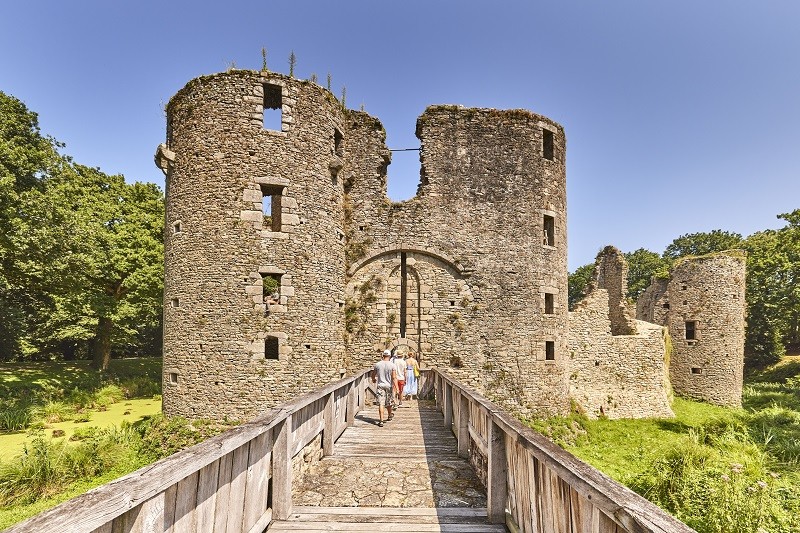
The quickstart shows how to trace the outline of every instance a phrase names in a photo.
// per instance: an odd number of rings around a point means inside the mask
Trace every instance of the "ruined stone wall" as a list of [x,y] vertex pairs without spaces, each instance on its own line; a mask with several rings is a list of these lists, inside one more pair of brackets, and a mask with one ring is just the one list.
[[668,324],[674,347],[670,369],[670,378],[677,393],[721,405],[740,406],[743,382],[745,319],[745,259],[742,251],[732,251],[681,260],[674,266],[668,286]]
[[[386,174],[390,157],[381,123],[366,113],[344,110],[330,93],[317,85],[271,73],[234,71],[193,80],[169,102],[167,144],[159,149],[156,159],[167,173],[165,283],[164,410],[168,414],[246,419],[277,403],[375,362],[379,350],[403,343],[418,352],[423,367],[444,367],[501,403],[523,413],[564,413],[567,408],[567,305],[565,139],[562,127],[547,118],[522,110],[503,111],[445,106],[430,107],[418,120],[417,134],[421,141],[422,177],[416,198],[395,204],[386,197]],[[264,129],[261,113],[264,105],[283,109],[280,131]],[[261,210],[263,196],[272,198],[271,222]],[[279,288],[266,295],[263,283],[275,279]]]
[[[386,156],[383,130],[359,114],[353,114],[348,135],[371,147],[367,155],[347,162],[347,196],[352,205],[351,235],[364,246],[353,259],[348,296],[376,275],[390,284],[404,258],[420,281],[406,285],[407,301],[419,302],[419,310],[409,307],[419,318],[406,334],[418,347],[422,367],[444,367],[511,409],[527,413],[560,413],[567,409],[566,354],[567,312],[565,142],[562,128],[548,119],[529,112],[433,106],[418,119],[417,134],[421,142],[422,177],[416,198],[395,204],[386,199]],[[397,306],[400,293],[395,282],[384,297],[374,303],[372,328],[363,335],[353,335],[349,345],[357,362],[396,340],[399,330],[385,319]],[[553,138],[552,160],[544,155],[544,135]],[[545,292],[552,298],[552,309],[545,313]],[[547,360],[547,342],[552,343],[551,360]],[[550,242],[544,241],[547,226]]]
[[608,310],[612,335],[632,335],[636,333],[636,322],[633,311],[628,305],[627,299],[628,277],[628,264],[623,254],[616,248],[612,246],[607,246],[597,256],[595,266],[595,284],[598,288],[607,290],[608,296]]
[[590,417],[606,416],[612,418],[674,417],[669,400],[669,387],[665,357],[664,327],[639,321],[637,327],[638,333],[634,335],[612,335],[612,325],[609,315],[609,295],[607,290],[595,288],[569,313],[569,347],[570,395]]
[[667,315],[669,311],[669,305],[667,292],[669,280],[662,278],[653,278],[650,285],[639,295],[636,304],[636,319],[645,321],[656,324],[663,325],[667,325]]

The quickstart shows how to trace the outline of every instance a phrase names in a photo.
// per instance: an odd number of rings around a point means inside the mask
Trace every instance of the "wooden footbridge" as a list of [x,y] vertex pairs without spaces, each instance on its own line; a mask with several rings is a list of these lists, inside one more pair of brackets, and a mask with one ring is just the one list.
[[454,532],[619,533],[688,533],[694,530],[553,444],[477,393],[443,372],[428,369],[421,378],[422,395],[434,399],[407,402],[384,427],[378,427],[366,370],[275,408],[259,418],[100,487],[8,529],[6,533],[29,532],[232,532],[255,533],[286,531]]

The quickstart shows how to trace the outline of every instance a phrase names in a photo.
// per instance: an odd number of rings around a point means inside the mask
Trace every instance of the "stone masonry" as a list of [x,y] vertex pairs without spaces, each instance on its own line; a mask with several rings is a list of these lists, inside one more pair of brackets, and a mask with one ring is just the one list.
[[[626,299],[628,266],[624,257],[616,248],[609,246],[598,254],[595,271],[595,278],[588,295],[569,314],[570,396],[591,417],[605,416],[611,418],[674,417],[669,400],[670,392],[666,354],[666,328],[630,318]],[[631,333],[615,333],[615,320],[617,330]]]
[[[316,84],[273,73],[235,70],[191,80],[167,105],[167,142],[158,149],[155,162],[166,172],[164,411],[173,416],[247,419],[280,402],[374,363],[380,349],[400,347],[418,352],[422,367],[444,367],[519,413],[565,413],[568,407],[565,135],[559,124],[529,111],[430,106],[418,120],[416,133],[420,140],[421,180],[416,198],[394,204],[386,197],[387,169],[391,157],[380,122],[366,113],[345,109],[330,92]],[[265,128],[264,111],[280,113],[279,129]]]
[[670,380],[677,393],[720,405],[740,406],[742,393],[745,323],[745,255],[740,249],[703,256],[681,259],[673,268],[669,281],[655,280],[642,296],[637,311],[638,316],[650,318],[668,327],[673,341],[670,369]]
[[[383,348],[416,352],[422,367],[443,367],[511,411],[525,416],[567,413],[570,393],[591,414],[613,416],[670,416],[664,333],[661,327],[634,320],[625,297],[627,266],[621,253],[611,246],[599,255],[594,291],[570,317],[567,310],[566,141],[561,125],[526,110],[500,110],[431,105],[416,121],[422,171],[416,197],[396,203],[387,199],[387,170],[391,158],[382,124],[368,113],[346,109],[329,91],[315,83],[270,72],[233,70],[191,80],[167,105],[167,141],[156,150],[155,162],[166,174],[163,407],[167,415],[245,420],[297,395],[374,364]],[[645,317],[668,326],[674,337],[688,328],[696,337],[677,346],[671,371],[677,390],[718,403],[737,405],[741,392],[744,263],[730,258],[682,263],[667,286],[662,283],[647,293]]]

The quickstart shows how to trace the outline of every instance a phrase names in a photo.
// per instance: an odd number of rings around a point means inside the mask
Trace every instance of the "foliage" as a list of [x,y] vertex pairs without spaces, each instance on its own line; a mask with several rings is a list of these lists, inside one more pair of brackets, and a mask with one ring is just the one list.
[[744,409],[730,409],[679,398],[673,402],[676,419],[588,420],[575,409],[569,417],[527,421],[530,425],[594,466],[666,509],[701,533],[776,531],[789,533],[800,529],[800,393],[800,361],[791,361],[748,376],[743,396]]
[[657,254],[643,248],[639,248],[633,252],[625,253],[624,256],[628,264],[628,289],[627,296],[635,300],[650,284],[653,277],[664,277],[668,276],[669,268],[669,262]]
[[0,92],[0,224],[4,228],[0,243],[0,360],[50,357],[56,355],[69,359],[94,354],[98,367],[105,368],[112,352],[129,353],[144,346],[160,348],[163,247],[162,239],[164,208],[163,195],[156,185],[139,183],[127,184],[122,176],[109,176],[96,169],[80,165],[57,152],[64,146],[40,134],[36,115],[16,99]]
[[587,295],[589,287],[593,279],[595,271],[595,264],[591,263],[578,268],[568,276],[568,301],[569,309],[573,310],[576,304]]
[[748,333],[746,341],[746,364],[751,367],[763,367],[778,360],[783,354],[783,345],[795,345],[800,342],[800,209],[777,216],[789,223],[779,230],[768,230],[751,235],[744,244],[748,253],[746,299],[748,303]]
[[235,423],[221,423],[204,420],[189,421],[181,417],[166,418],[162,415],[157,415],[135,425],[136,430],[141,440],[138,445],[138,451],[141,456],[153,461],[166,457],[186,448],[199,443],[232,427]]
[[739,248],[743,245],[743,240],[740,234],[715,229],[710,232],[701,232],[683,235],[673,240],[666,248],[663,255],[664,258],[671,261],[681,257],[705,255],[710,253]]

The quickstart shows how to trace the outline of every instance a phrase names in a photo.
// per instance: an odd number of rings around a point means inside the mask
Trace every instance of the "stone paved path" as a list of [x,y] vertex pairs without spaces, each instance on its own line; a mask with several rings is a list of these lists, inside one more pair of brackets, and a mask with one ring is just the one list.
[[272,524],[270,531],[299,530],[380,531],[480,531],[505,532],[505,526],[488,524],[486,520],[486,496],[483,488],[466,460],[458,457],[456,441],[451,432],[444,428],[442,416],[429,401],[409,401],[396,411],[395,417],[383,427],[377,426],[377,407],[371,406],[357,415],[354,427],[348,428],[336,443],[333,455],[325,458],[311,468],[293,488],[293,503],[296,511],[288,521]]

